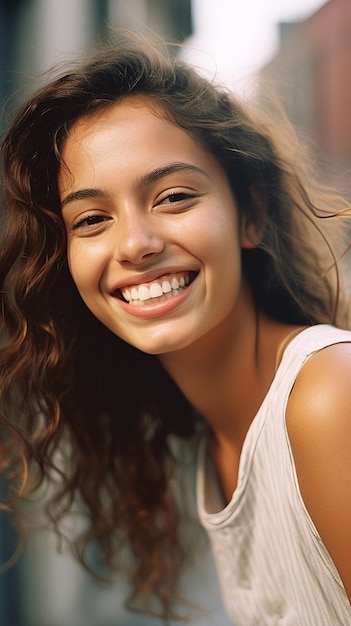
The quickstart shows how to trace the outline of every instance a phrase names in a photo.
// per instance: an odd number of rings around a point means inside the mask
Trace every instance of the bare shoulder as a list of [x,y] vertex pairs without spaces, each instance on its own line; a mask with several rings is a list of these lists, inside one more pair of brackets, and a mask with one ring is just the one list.
[[286,413],[287,427],[301,492],[307,509],[332,557],[342,579],[349,598],[351,598],[351,404],[351,343],[341,343],[324,348],[309,359],[302,369],[296,381],[289,400]]
[[338,436],[344,428],[351,431],[351,342],[331,345],[315,353],[303,367],[297,378],[290,397],[287,409],[287,422],[289,431],[297,437],[302,429],[301,435],[310,433],[321,438],[326,434]]

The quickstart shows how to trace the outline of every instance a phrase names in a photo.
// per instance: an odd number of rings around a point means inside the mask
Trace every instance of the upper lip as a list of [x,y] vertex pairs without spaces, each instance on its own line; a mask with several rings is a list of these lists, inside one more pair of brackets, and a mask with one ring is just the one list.
[[110,291],[111,295],[121,290],[126,288],[144,284],[147,284],[157,280],[164,279],[168,276],[174,274],[195,274],[198,270],[182,267],[174,267],[168,268],[160,268],[127,277],[115,284]]

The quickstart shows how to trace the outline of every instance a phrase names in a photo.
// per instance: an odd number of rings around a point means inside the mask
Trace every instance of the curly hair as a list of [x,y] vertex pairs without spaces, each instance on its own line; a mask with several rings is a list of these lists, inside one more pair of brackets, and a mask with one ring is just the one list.
[[[198,142],[217,157],[225,170],[240,212],[248,214],[265,232],[258,248],[243,251],[243,265],[257,305],[273,317],[292,324],[334,323],[346,326],[346,312],[337,296],[340,291],[336,255],[330,241],[331,221],[323,218],[336,216],[338,203],[332,198],[318,200],[307,191],[300,148],[290,131],[283,137],[278,134],[275,119],[262,119],[225,89],[212,84],[184,62],[134,35],[122,32],[85,62],[73,63],[69,71],[52,78],[22,107],[3,141],[3,196],[1,217],[0,272],[2,318],[0,364],[1,471],[8,479],[7,503],[2,504],[8,511],[56,471],[61,479],[50,503],[50,515],[59,520],[79,497],[90,517],[90,526],[78,542],[80,559],[86,563],[86,547],[92,542],[99,543],[107,566],[116,566],[116,536],[128,538],[135,557],[134,577],[135,589],[145,595],[152,593],[160,600],[164,615],[171,614],[172,594],[184,560],[177,531],[180,517],[169,486],[175,465],[169,445],[170,434],[190,439],[195,433],[198,416],[155,357],[141,353],[112,334],[89,311],[80,298],[67,268],[66,241],[56,180],[62,163],[60,152],[71,126],[79,119],[127,97],[142,95],[155,101],[170,120],[185,129]],[[59,451],[65,458],[57,461]]]

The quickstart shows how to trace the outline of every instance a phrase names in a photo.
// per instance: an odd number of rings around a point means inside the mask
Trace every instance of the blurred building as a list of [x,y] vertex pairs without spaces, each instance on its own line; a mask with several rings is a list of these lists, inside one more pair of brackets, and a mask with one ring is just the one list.
[[348,174],[351,163],[351,0],[329,0],[316,12],[304,21],[293,23],[284,23],[280,25],[281,44],[277,56],[262,69],[259,75],[261,90],[272,89],[279,96],[290,119],[304,138],[314,146],[314,153],[320,164],[322,176],[330,183],[341,183],[351,191],[351,182]]
[[107,26],[121,26],[143,32],[152,38],[156,33],[172,41],[182,41],[192,33],[191,0],[0,0],[0,102],[2,106],[2,128],[6,125],[6,114],[11,112],[35,86],[40,74],[69,56],[88,49],[96,37],[102,37]]

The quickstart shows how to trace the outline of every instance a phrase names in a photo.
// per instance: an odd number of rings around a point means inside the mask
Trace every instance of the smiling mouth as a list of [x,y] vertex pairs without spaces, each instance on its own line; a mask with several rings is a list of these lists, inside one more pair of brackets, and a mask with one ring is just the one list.
[[159,279],[146,284],[135,285],[119,290],[119,295],[123,301],[135,305],[139,305],[139,306],[163,300],[168,299],[178,294],[189,286],[193,281],[198,273],[195,272],[182,272]]

